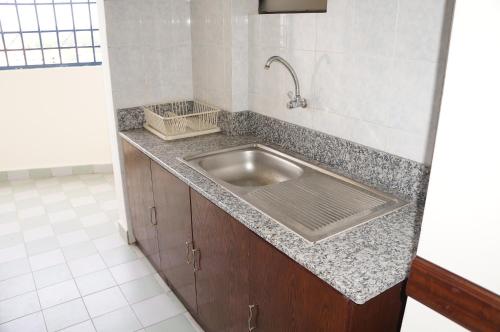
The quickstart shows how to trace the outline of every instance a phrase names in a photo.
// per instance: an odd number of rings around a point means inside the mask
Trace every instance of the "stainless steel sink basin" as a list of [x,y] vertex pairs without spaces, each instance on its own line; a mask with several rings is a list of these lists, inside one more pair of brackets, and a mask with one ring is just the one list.
[[260,144],[250,144],[181,158],[185,163],[227,189],[265,214],[309,241],[317,242],[391,212],[407,204],[393,196],[368,187],[312,164]]
[[228,151],[196,158],[191,160],[210,175],[233,185],[243,187],[258,187],[286,181],[292,179],[297,178],[303,174],[303,168],[285,159],[279,157],[267,151],[254,147],[250,147],[243,150]]

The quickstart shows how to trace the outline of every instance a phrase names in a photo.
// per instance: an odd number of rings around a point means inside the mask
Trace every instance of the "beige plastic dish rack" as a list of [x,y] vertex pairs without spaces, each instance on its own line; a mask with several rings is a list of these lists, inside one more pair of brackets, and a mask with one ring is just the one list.
[[144,125],[145,129],[165,140],[172,140],[219,132],[218,121],[219,108],[197,101],[177,101],[163,104],[150,105],[142,107],[145,115],[146,122]]

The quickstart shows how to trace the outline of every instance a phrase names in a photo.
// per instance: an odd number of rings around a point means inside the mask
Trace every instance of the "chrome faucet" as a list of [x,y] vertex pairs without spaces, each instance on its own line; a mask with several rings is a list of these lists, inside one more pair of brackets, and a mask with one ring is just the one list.
[[295,95],[292,91],[288,92],[288,97],[289,95],[290,100],[287,104],[288,109],[296,108],[300,107],[305,108],[307,107],[307,103],[306,99],[301,97],[300,92],[300,88],[299,81],[297,75],[295,71],[292,67],[286,60],[279,56],[271,56],[267,61],[264,68],[268,70],[273,62],[279,62],[284,65],[291,75],[293,79],[295,86]]

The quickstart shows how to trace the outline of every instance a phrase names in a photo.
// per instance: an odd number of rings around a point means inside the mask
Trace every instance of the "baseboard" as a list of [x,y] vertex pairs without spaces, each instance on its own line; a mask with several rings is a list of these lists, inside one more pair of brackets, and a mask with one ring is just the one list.
[[99,164],[97,165],[85,165],[71,166],[48,168],[30,169],[6,171],[0,172],[0,182],[5,181],[25,180],[32,179],[40,179],[52,177],[56,177],[74,175],[90,174],[111,173],[113,172],[112,164]]
[[130,235],[128,231],[128,230],[125,229],[121,223],[117,222],[118,229],[120,237],[129,244],[131,244],[135,242],[134,240]]

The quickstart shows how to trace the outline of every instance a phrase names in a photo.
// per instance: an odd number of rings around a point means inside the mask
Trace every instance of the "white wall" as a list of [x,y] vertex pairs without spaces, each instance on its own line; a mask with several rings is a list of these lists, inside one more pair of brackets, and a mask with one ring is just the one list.
[[101,66],[16,70],[0,71],[0,131],[2,138],[0,142],[0,171],[97,164],[111,164],[111,158],[103,83],[104,78]]
[[[252,0],[249,19],[249,101],[251,110],[277,118],[321,131],[420,162],[430,164],[440,95],[446,51],[446,43],[441,43],[441,35],[446,41],[447,31],[442,27],[450,24],[451,1],[443,0],[361,0],[329,0],[327,13],[315,14],[271,15],[257,15],[258,0]],[[281,55],[291,63],[299,76],[303,96],[308,99],[310,106],[307,110],[298,109],[286,110],[287,92],[293,89],[293,83],[288,73],[278,64],[274,64],[268,72],[263,69],[266,59],[273,55]]]
[[194,98],[204,101],[229,111],[237,111],[248,110],[248,7],[246,1],[236,0],[191,0],[192,40],[193,82]]
[[[500,295],[500,196],[498,190],[500,186],[500,155],[499,151],[500,135],[500,100],[498,90],[500,83],[500,44],[491,41],[497,40],[500,29],[500,2],[496,0],[480,0],[476,1],[458,1],[456,5],[447,71],[433,165],[419,246],[418,255]],[[429,309],[411,300],[407,306],[403,326],[405,331],[435,330],[436,323],[441,325],[440,331],[454,331],[458,326],[442,318],[433,318]]]
[[192,99],[192,77],[190,7],[189,1],[183,0],[104,0],[109,58],[114,104],[117,109],[122,108],[185,99]]

